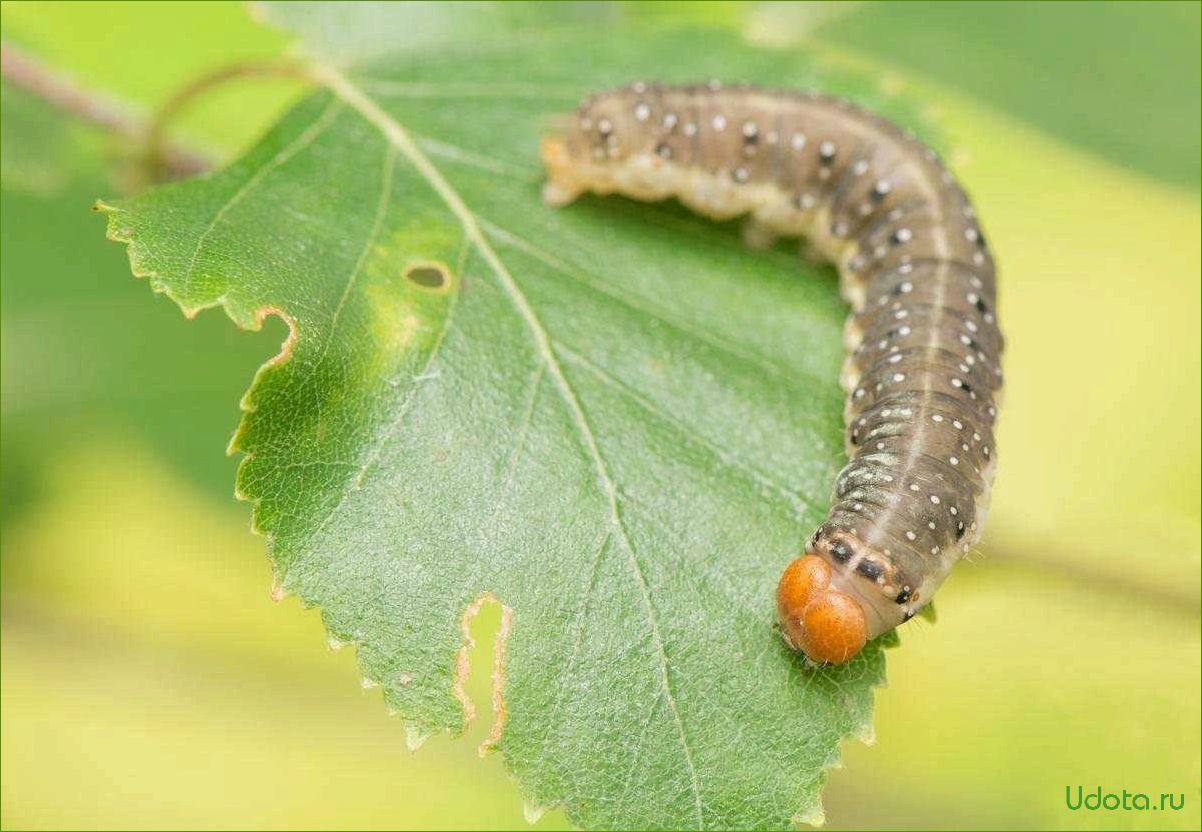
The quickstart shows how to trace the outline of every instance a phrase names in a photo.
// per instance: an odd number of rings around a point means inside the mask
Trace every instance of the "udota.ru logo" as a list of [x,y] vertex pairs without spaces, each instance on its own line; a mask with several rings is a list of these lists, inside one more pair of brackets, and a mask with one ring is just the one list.
[[1076,811],[1083,808],[1090,811],[1106,810],[1111,811],[1121,810],[1132,811],[1154,811],[1167,810],[1180,811],[1185,805],[1184,794],[1161,793],[1157,796],[1139,792],[1130,792],[1124,789],[1120,793],[1104,792],[1100,786],[1086,793],[1083,786],[1072,787],[1066,785],[1065,790],[1066,805],[1069,810]]

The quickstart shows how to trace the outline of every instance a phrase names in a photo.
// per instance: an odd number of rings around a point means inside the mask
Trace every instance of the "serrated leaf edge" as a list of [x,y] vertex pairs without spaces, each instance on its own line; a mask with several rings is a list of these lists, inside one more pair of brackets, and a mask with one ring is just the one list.
[[[314,66],[311,73],[313,80],[324,86],[382,133],[387,141],[413,164],[463,225],[465,233],[493,269],[530,328],[551,373],[557,380],[596,464],[603,482],[609,484],[613,520],[621,526],[612,482],[578,402],[558,363],[537,317],[483,233],[474,215],[404,128],[338,71],[330,67]],[[279,351],[258,368],[239,406],[245,415],[255,411],[250,400],[264,373],[288,361],[297,337],[296,321],[287,313],[273,305],[256,308],[250,318],[240,318],[222,296],[206,304],[189,306],[162,280],[162,275],[142,264],[138,244],[129,229],[120,227],[119,218],[124,208],[99,199],[92,209],[107,216],[106,239],[125,245],[133,277],[147,279],[154,293],[167,295],[190,320],[208,308],[221,307],[234,324],[245,330],[260,331],[265,318],[275,314],[289,327]],[[460,620],[461,644],[457,650],[451,693],[463,708],[463,724],[449,733],[459,737],[475,718],[475,707],[465,690],[470,670],[469,653],[475,642],[470,633],[470,623],[486,601],[501,606],[501,624],[494,638],[491,680],[493,721],[488,736],[476,748],[482,758],[499,743],[507,716],[504,696],[506,644],[513,625],[514,611],[490,592],[484,592],[465,608]],[[826,822],[821,795],[831,769],[842,765],[839,744],[821,765],[812,803],[790,817],[795,826],[821,826]],[[844,735],[870,745],[876,742],[872,719],[877,689],[888,685],[883,677],[869,688],[873,701],[864,720]],[[235,497],[252,505],[251,531],[265,539],[270,560],[275,564],[275,535],[259,526],[259,499],[235,489]],[[705,827],[699,785],[672,695],[667,696],[681,735],[692,780],[699,829]],[[238,445],[247,419],[244,415],[228,444],[227,453],[243,452],[238,472],[255,456]],[[426,739],[416,720],[403,714],[409,749],[415,751]],[[525,803],[523,809],[527,822],[535,823],[547,809],[567,805],[563,800],[543,807]],[[277,580],[271,591],[272,600],[280,601],[287,595]],[[520,777],[506,764],[506,771],[521,793],[525,793]],[[330,632],[322,611],[323,626]],[[315,606],[301,599],[307,609]]]
[[[298,328],[294,318],[282,309],[269,305],[256,308],[248,319],[238,316],[222,296],[208,304],[188,305],[174,292],[157,271],[146,266],[141,259],[139,245],[131,230],[120,225],[120,216],[126,209],[101,199],[93,203],[92,210],[107,216],[106,239],[125,246],[132,276],[147,280],[155,294],[162,294],[174,302],[189,321],[205,310],[220,307],[237,327],[247,331],[261,331],[264,320],[274,315],[284,322],[289,330],[277,352],[257,368],[249,386],[239,401],[239,409],[243,414],[227,445],[226,454],[244,453],[238,465],[239,473],[255,456],[239,444],[246,425],[246,417],[257,409],[251,400],[264,374],[288,361],[298,337]],[[475,717],[475,706],[463,691],[470,668],[466,666],[468,652],[475,643],[468,628],[471,619],[479,610],[483,597],[467,607],[461,620],[462,643],[456,651],[456,675],[450,692],[464,709],[461,727],[449,731],[454,736],[463,735]],[[248,495],[235,484],[234,498],[251,505],[251,532],[265,539],[268,559],[275,572],[275,535],[259,524],[259,498]],[[415,751],[430,735],[420,727],[418,720],[401,713],[410,750]],[[327,647],[339,651],[349,643],[359,648],[356,642],[345,642],[333,636],[320,608],[297,596],[307,610],[317,608],[327,635]],[[268,591],[269,599],[276,603],[282,602],[289,595],[277,576]],[[367,690],[379,684],[364,676],[360,685]],[[493,701],[503,703],[503,694],[493,691]]]

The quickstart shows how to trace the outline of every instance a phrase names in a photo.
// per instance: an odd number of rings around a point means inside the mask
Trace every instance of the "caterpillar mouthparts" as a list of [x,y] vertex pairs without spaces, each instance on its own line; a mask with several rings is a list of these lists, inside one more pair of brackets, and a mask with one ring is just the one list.
[[847,394],[845,413],[848,464],[836,478],[832,508],[801,556],[786,567],[776,591],[781,630],[788,644],[818,662],[845,663],[873,638],[914,617],[981,534],[995,466],[993,432],[1002,380],[1000,362],[1004,342],[996,317],[996,270],[972,203],[936,154],[902,128],[845,100],[804,93],[710,83],[676,86],[640,82],[586,98],[559,133],[543,139],[539,151],[549,176],[542,194],[551,205],[564,205],[586,191],[655,201],[673,196],[697,212],[720,221],[749,214],[749,239],[801,236],[839,268],[841,292],[852,308],[844,334],[849,353],[839,379]]
[[783,635],[788,644],[817,662],[843,663],[859,652],[867,641],[867,621],[864,608],[853,596],[831,586],[832,571],[828,563],[816,555],[808,554],[794,560],[786,568],[777,587],[777,607]]

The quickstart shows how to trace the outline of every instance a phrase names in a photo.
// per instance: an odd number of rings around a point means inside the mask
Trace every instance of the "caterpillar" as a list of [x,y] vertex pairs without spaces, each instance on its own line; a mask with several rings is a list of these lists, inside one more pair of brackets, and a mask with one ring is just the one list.
[[542,191],[546,203],[563,206],[585,192],[620,195],[647,201],[674,197],[701,215],[723,221],[747,214],[750,237],[798,236],[838,269],[841,293],[852,308],[843,333],[847,354],[839,379],[847,395],[845,408],[847,464],[836,477],[832,507],[799,556],[785,567],[775,594],[781,629],[787,644],[819,663],[846,663],[865,643],[908,620],[927,604],[954,564],[980,538],[995,466],[993,433],[1002,381],[1000,361],[1004,341],[996,318],[995,265],[971,202],[935,152],[895,124],[842,98],[715,82],[676,86],[638,82],[586,98],[559,132],[543,137],[539,151],[548,175]]

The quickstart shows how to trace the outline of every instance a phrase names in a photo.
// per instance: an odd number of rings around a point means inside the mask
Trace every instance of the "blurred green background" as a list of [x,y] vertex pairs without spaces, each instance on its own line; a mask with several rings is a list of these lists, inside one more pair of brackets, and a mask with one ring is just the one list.
[[[952,140],[954,165],[976,200],[1001,261],[1008,384],[1001,428],[1002,464],[982,554],[957,570],[939,597],[939,624],[911,623],[889,661],[889,686],[877,693],[876,746],[850,742],[825,794],[829,827],[1198,829],[1200,802],[1200,415],[1199,6],[1195,3],[995,4],[991,3],[630,5],[593,8],[589,12],[643,26],[674,16],[735,28],[768,48],[815,48],[827,61],[878,77],[884,90],[919,98]],[[222,452],[254,368],[277,350],[283,327],[239,333],[217,312],[189,321],[130,276],[123,249],[107,242],[88,205],[129,185],[130,151],[112,138],[68,125],[26,94],[3,88],[0,265],[2,296],[2,632],[0,821],[7,828],[522,828],[524,807],[499,758],[477,759],[482,720],[463,739],[434,738],[413,755],[374,691],[359,690],[353,655],[328,651],[317,612],[270,602],[263,542],[248,533],[249,508],[232,501],[233,464]],[[0,3],[2,36],[91,87],[148,111],[206,68],[286,50],[285,35],[257,24],[237,3]],[[179,120],[175,137],[222,158],[238,152],[286,108],[299,89],[282,81],[255,81],[213,93]],[[1063,790],[1074,787],[1186,794],[1181,813],[1068,812]],[[496,618],[478,617],[471,694],[487,714],[487,670]],[[536,828],[563,828],[563,814],[550,811]]]

